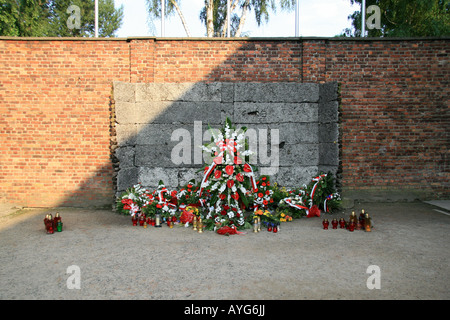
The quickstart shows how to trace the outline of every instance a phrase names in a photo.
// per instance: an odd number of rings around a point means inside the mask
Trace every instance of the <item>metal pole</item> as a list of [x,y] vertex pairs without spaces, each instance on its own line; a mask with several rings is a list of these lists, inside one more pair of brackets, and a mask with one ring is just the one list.
[[365,35],[365,22],[366,6],[366,1],[364,0],[362,0],[362,5],[361,12],[362,18],[361,33],[361,37],[364,37]]
[[161,37],[164,37],[165,35],[165,0],[161,0]]
[[300,0],[296,0],[295,13],[295,36],[298,37],[299,37],[299,5]]
[[98,0],[95,0],[95,37],[98,37]]
[[230,0],[227,0],[227,36],[229,39],[230,35],[230,28],[231,30],[230,23]]

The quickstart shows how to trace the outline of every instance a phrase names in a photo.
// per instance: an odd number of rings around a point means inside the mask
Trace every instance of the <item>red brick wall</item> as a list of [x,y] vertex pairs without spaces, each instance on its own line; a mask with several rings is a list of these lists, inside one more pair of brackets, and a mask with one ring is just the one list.
[[422,191],[429,196],[449,196],[449,82],[449,40],[362,40],[318,39],[229,40],[193,39],[170,40],[158,39],[99,40],[41,39],[3,39],[0,44],[0,200],[28,206],[84,206],[109,204],[113,197],[113,169],[110,156],[110,102],[112,81],[151,82],[243,81],[254,82],[314,82],[337,81],[341,84],[341,153],[343,190],[349,192],[358,191],[369,192]]
[[111,181],[112,169],[109,150],[110,140],[109,101],[112,79],[129,80],[129,62],[128,47],[125,42],[109,41],[0,41],[0,155],[0,198],[8,201],[27,206],[80,206],[99,203],[105,198],[111,199]]
[[[449,152],[450,116],[450,91],[449,87],[450,71],[449,57],[450,49],[448,41],[429,41],[425,40],[397,41],[338,41],[306,42],[304,47],[312,47],[308,44],[320,45],[320,62],[319,75],[305,73],[303,80],[307,82],[311,80],[337,81],[341,84],[342,168],[344,189],[370,191],[395,199],[395,191],[410,192],[411,196],[428,197],[450,196],[450,156]],[[305,52],[304,61],[308,60]]]

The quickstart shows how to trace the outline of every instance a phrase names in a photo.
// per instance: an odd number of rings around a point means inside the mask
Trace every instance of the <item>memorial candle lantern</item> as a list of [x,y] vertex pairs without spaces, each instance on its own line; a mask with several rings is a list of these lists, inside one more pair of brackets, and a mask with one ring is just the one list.
[[268,231],[271,232],[272,232],[272,229],[273,225],[274,224],[270,223],[268,225]]
[[365,227],[365,211],[363,208],[359,217],[359,221],[361,225],[361,228],[364,229]]
[[49,234],[53,234],[54,232],[54,227],[55,229],[53,218],[51,214],[48,215],[48,219],[47,223],[48,227],[47,231]]
[[131,218],[133,225],[133,226],[137,226],[138,220],[136,216],[136,214],[134,214],[134,216],[133,214]]
[[253,232],[256,233],[258,232],[258,219],[256,216],[253,221]]
[[345,223],[346,225],[344,218],[340,218],[339,224],[341,229],[345,228]]
[[324,230],[328,230],[329,223],[328,219],[324,219],[322,223],[323,224],[323,228]]
[[155,227],[161,227],[161,215],[159,212],[155,214]]
[[337,229],[338,223],[337,219],[333,219],[332,222],[332,227],[333,229]]
[[62,226],[63,226],[61,217],[58,212],[55,215],[55,217],[53,221],[54,223],[53,222],[54,229],[55,227],[57,231],[60,232],[62,231]]
[[47,214],[45,218],[44,219],[44,223],[46,230],[47,234],[53,234],[54,232],[54,228],[53,226],[54,222],[51,214]]
[[145,214],[143,213],[142,212],[139,216],[139,222],[140,226],[144,226],[144,225],[146,218]]
[[366,232],[371,232],[372,224],[371,219],[368,214],[367,212],[365,215],[364,224],[364,228]]
[[273,233],[277,233],[278,231],[278,225],[276,224],[274,224],[273,229]]
[[196,231],[197,231],[197,218],[194,214],[193,221],[193,230]]
[[203,224],[201,219],[199,218],[198,222],[197,223],[198,233],[202,233],[203,231]]
[[261,231],[261,218],[259,215],[257,218],[258,230],[258,232]]
[[352,220],[349,224],[349,229],[348,227],[349,231],[353,232],[355,228],[355,224]]

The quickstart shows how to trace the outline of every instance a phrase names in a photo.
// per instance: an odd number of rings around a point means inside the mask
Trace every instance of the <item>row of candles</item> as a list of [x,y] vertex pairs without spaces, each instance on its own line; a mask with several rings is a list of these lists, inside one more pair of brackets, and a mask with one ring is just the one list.
[[62,231],[63,225],[61,217],[59,214],[60,213],[56,213],[54,219],[51,214],[47,214],[45,218],[44,219],[44,224],[47,234],[53,234],[55,231],[60,232]]
[[145,214],[141,213],[138,215],[133,215],[131,221],[132,219],[133,226],[138,226],[136,225],[144,226],[142,227],[147,228],[147,226],[161,227],[165,219],[165,221],[170,228],[173,228],[174,223],[178,221],[177,220],[175,216],[168,218],[163,218],[161,214],[159,213],[155,214],[155,217],[146,217]]
[[[267,228],[267,231],[270,232],[277,233],[279,230],[279,223],[268,222],[264,221],[266,222],[263,222]],[[261,231],[261,217],[259,216],[255,216],[253,219],[253,232],[256,233]]]
[[[370,217],[368,213],[365,213],[364,208],[358,218],[353,210],[347,223],[344,218],[340,218],[339,223],[335,217],[331,222],[331,224],[333,229],[337,229],[338,225],[342,229],[346,229],[352,232],[356,229],[357,230],[364,230],[367,232],[371,232],[372,227],[372,222]],[[324,219],[322,223],[324,230],[328,230],[329,224],[328,219]]]
[[[176,217],[174,216],[168,218],[162,217],[160,213],[155,214],[155,217],[147,217],[142,213],[137,216],[136,215],[132,216],[132,222],[134,227],[138,225],[147,228],[147,226],[162,227],[163,223],[165,222],[169,228],[173,228],[174,224],[179,223]],[[205,227],[201,217],[194,216],[192,222],[193,226],[193,230],[202,233]]]
[[[177,218],[174,216],[168,218],[164,218],[159,214],[157,213],[154,218],[148,217],[141,213],[139,216],[132,216],[132,222],[134,227],[138,225],[147,228],[147,226],[161,227],[164,219],[168,227],[173,228],[174,224],[177,223]],[[202,218],[194,215],[192,222],[192,227],[194,231],[198,231],[198,233],[202,233],[205,227]],[[258,216],[253,219],[253,232],[256,233],[261,231],[261,218]],[[269,232],[277,233],[279,229],[279,225],[274,223],[265,223]]]

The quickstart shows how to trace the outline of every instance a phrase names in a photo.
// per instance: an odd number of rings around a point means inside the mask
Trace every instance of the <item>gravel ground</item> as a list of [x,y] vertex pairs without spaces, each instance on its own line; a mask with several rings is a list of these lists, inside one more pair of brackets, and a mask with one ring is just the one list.
[[[201,234],[182,226],[155,228],[132,227],[130,218],[113,212],[71,208],[45,209],[25,209],[0,216],[0,300],[78,299],[153,299],[198,300],[239,299],[254,300],[329,299],[333,300],[386,299],[433,299],[446,300],[450,298],[450,240],[450,217],[430,204],[415,202],[411,203],[377,203],[355,204],[354,208],[332,215],[327,214],[317,218],[305,218],[283,223],[278,234],[264,230],[254,234],[251,229],[241,235],[223,236],[207,230]],[[374,228],[372,232],[322,229],[322,218],[348,217],[352,210],[358,213],[364,208],[373,218]],[[45,233],[43,221],[45,214],[58,212],[63,217],[64,231],[50,235]],[[69,266],[76,266],[80,276],[80,289],[73,288],[76,273],[70,270]],[[372,284],[378,274],[380,288],[369,289],[367,283]],[[368,273],[368,267],[376,265],[380,273]]]

